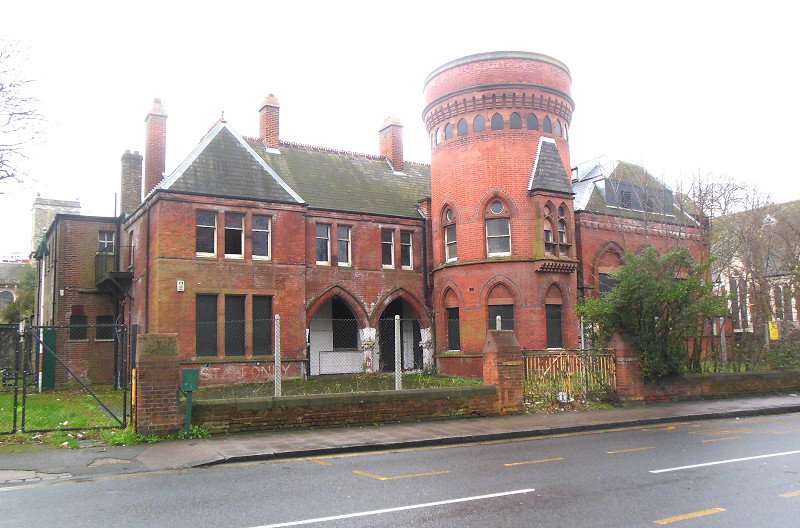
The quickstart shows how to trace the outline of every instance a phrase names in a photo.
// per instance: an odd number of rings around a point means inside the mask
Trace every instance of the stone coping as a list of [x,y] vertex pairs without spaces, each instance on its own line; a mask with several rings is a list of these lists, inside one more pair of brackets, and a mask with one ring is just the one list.
[[277,397],[271,396],[236,398],[204,399],[199,398],[194,401],[194,407],[221,406],[233,407],[239,410],[266,410],[276,408],[297,407],[320,408],[338,405],[359,405],[392,401],[414,399],[467,399],[477,397],[484,397],[497,396],[497,386],[489,386],[473,386],[412,389],[397,391],[385,391],[321,394],[295,395]]

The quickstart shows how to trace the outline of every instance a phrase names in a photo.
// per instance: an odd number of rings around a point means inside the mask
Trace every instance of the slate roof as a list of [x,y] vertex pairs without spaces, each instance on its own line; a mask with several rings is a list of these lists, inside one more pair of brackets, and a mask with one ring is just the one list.
[[21,283],[26,271],[32,265],[25,263],[20,263],[4,262],[0,264],[0,284],[7,285],[17,285]]
[[279,150],[266,149],[260,141],[249,141],[254,150],[306,201],[310,208],[414,218],[421,218],[418,209],[419,201],[430,196],[430,166],[405,162],[403,172],[394,171],[386,159],[375,156],[329,150],[283,142]]
[[309,208],[413,218],[421,218],[418,208],[419,201],[430,196],[430,166],[406,162],[402,172],[394,170],[385,158],[282,142],[279,149],[267,148],[262,141],[242,137],[225,122],[220,120],[212,129],[194,151],[173,173],[159,184],[158,188],[208,195],[307,204]]
[[572,194],[573,190],[569,177],[559,153],[557,145],[554,140],[550,138],[542,137],[539,142],[529,184],[529,191],[548,191]]
[[[672,191],[662,182],[651,174],[642,166],[623,161],[601,159],[577,165],[577,177],[573,184],[575,196],[574,204],[575,210],[628,218],[648,218],[668,223],[684,225],[698,225],[688,213],[677,206]],[[621,206],[616,195],[620,189],[629,189],[633,191],[634,204],[630,207]],[[653,210],[645,211],[643,206],[635,204],[646,195],[659,202]]]
[[187,159],[168,177],[159,184],[159,188],[209,195],[286,202],[303,203],[302,199],[295,193],[256,155],[245,141],[223,121],[219,121]]

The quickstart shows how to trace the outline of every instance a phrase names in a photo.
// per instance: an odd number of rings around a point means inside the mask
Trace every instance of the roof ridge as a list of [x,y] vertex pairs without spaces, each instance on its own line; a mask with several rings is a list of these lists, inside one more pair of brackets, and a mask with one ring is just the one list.
[[[379,161],[388,159],[385,156],[370,154],[319,146],[303,143],[281,140],[280,139],[279,144],[283,146],[331,153],[344,155],[357,156]],[[408,164],[425,167],[431,167],[430,163],[426,163],[414,161],[404,160],[404,164]],[[250,136],[242,136],[244,140],[255,142],[264,142],[261,138]]]

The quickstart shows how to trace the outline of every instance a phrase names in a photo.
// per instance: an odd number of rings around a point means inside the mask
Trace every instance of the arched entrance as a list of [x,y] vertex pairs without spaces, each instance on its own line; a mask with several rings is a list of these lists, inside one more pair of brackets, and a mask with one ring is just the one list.
[[395,316],[400,315],[400,340],[402,363],[402,370],[419,369],[423,368],[423,350],[421,344],[421,335],[419,321],[415,318],[411,309],[407,302],[401,298],[397,298],[386,307],[380,317],[378,327],[379,353],[379,370],[383,372],[393,372],[395,368]]
[[348,304],[340,296],[333,296],[324,303],[315,313],[309,324],[309,375],[355,373],[363,371],[364,366],[363,354],[359,346],[359,328],[358,321]]

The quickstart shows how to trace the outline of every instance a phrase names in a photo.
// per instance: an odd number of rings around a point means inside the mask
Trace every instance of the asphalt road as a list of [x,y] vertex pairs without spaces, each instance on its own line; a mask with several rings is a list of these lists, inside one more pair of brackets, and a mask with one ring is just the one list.
[[800,526],[800,413],[779,416],[685,423],[477,444],[341,455],[313,459],[225,465],[200,469],[102,477],[91,479],[0,487],[0,526],[239,527],[243,528],[288,526],[341,527],[627,527],[669,525],[680,527],[737,527]]

